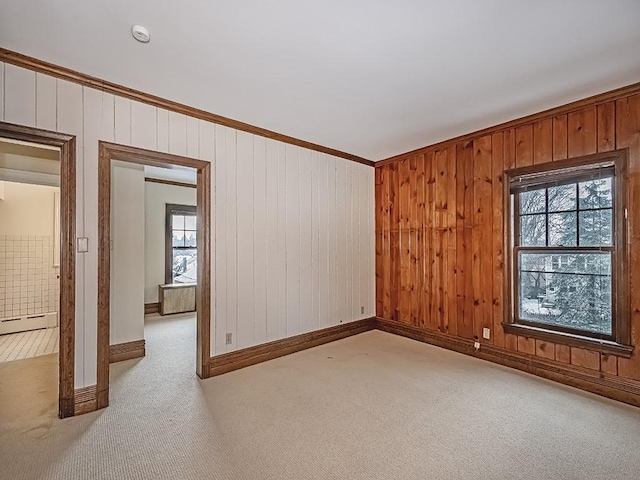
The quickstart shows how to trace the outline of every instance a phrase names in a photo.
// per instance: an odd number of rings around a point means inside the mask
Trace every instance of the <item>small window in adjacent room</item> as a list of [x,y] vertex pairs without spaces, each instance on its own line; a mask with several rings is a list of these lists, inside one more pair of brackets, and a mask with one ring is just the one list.
[[629,345],[629,310],[626,233],[626,150],[517,169],[505,172],[508,185],[507,219],[509,244],[508,321],[505,325],[505,331],[533,337],[551,338],[555,341],[567,340],[572,344],[590,343]]
[[165,283],[197,283],[197,260],[196,225],[197,219],[195,206],[166,204],[166,240]]

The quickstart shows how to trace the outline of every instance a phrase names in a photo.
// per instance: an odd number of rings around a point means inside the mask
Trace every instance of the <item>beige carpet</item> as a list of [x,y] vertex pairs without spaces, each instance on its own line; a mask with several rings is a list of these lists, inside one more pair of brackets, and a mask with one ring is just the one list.
[[[205,381],[198,381],[194,374],[194,320],[190,317],[150,320],[146,327],[147,358],[112,365],[111,405],[107,410],[62,421],[55,419],[55,393],[41,381],[46,371],[55,386],[55,355],[0,364],[0,479],[517,479],[632,479],[640,475],[640,409],[622,404],[472,358],[377,331],[367,333]],[[19,363],[31,376],[42,360],[40,379],[16,379]]]

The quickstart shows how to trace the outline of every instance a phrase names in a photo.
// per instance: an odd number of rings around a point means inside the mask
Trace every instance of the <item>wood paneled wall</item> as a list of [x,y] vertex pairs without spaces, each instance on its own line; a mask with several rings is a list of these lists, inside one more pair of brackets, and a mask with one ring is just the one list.
[[[624,148],[630,151],[629,180],[630,193],[629,230],[633,344],[640,347],[640,95],[635,92],[611,101],[608,96],[601,102],[595,99],[578,108],[574,105],[555,110],[550,116],[539,115],[506,128],[496,128],[462,140],[446,142],[378,163],[375,174],[376,210],[376,311],[378,317],[453,336],[479,340],[502,348],[640,381],[640,356],[637,350],[629,360],[597,352],[504,333],[502,326],[504,311],[503,299],[504,293],[503,172],[507,169]],[[481,335],[484,327],[491,329],[491,338],[485,341]]]
[[[374,243],[374,171],[370,166],[221,125],[9,64],[0,62],[0,121],[76,135],[77,187],[76,234],[89,239],[89,252],[76,255],[76,305],[75,388],[96,384],[97,367],[98,213],[98,140],[194,158],[212,162],[212,224],[211,353],[215,355],[373,316],[375,306]],[[233,343],[226,346],[225,335],[232,332]]]

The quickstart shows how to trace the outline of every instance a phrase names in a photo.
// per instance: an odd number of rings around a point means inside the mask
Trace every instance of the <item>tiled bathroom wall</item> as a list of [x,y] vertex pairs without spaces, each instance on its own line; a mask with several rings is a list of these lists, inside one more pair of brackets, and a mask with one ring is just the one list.
[[0,235],[0,319],[28,315],[55,312],[59,312],[59,267],[54,267],[54,242],[52,236],[14,235]]

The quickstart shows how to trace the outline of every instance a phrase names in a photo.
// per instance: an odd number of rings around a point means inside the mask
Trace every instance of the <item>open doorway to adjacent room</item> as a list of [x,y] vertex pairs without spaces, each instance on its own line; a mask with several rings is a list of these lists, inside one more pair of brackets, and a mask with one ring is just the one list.
[[[136,369],[162,369],[163,361],[180,356],[189,371],[193,372],[193,353],[196,353],[195,370],[201,378],[209,377],[210,327],[210,162],[101,142],[99,160],[99,203],[98,386],[98,409],[109,405],[109,384],[124,377],[135,380],[136,372],[122,363],[110,371],[108,364],[148,356]],[[126,393],[125,389],[118,388],[118,395]]]
[[73,226],[69,219],[75,216],[75,199],[70,202],[71,193],[75,198],[75,170],[74,137],[4,123],[0,123],[0,415],[2,422],[44,414],[65,417],[74,415],[73,367],[74,335],[74,275]]

